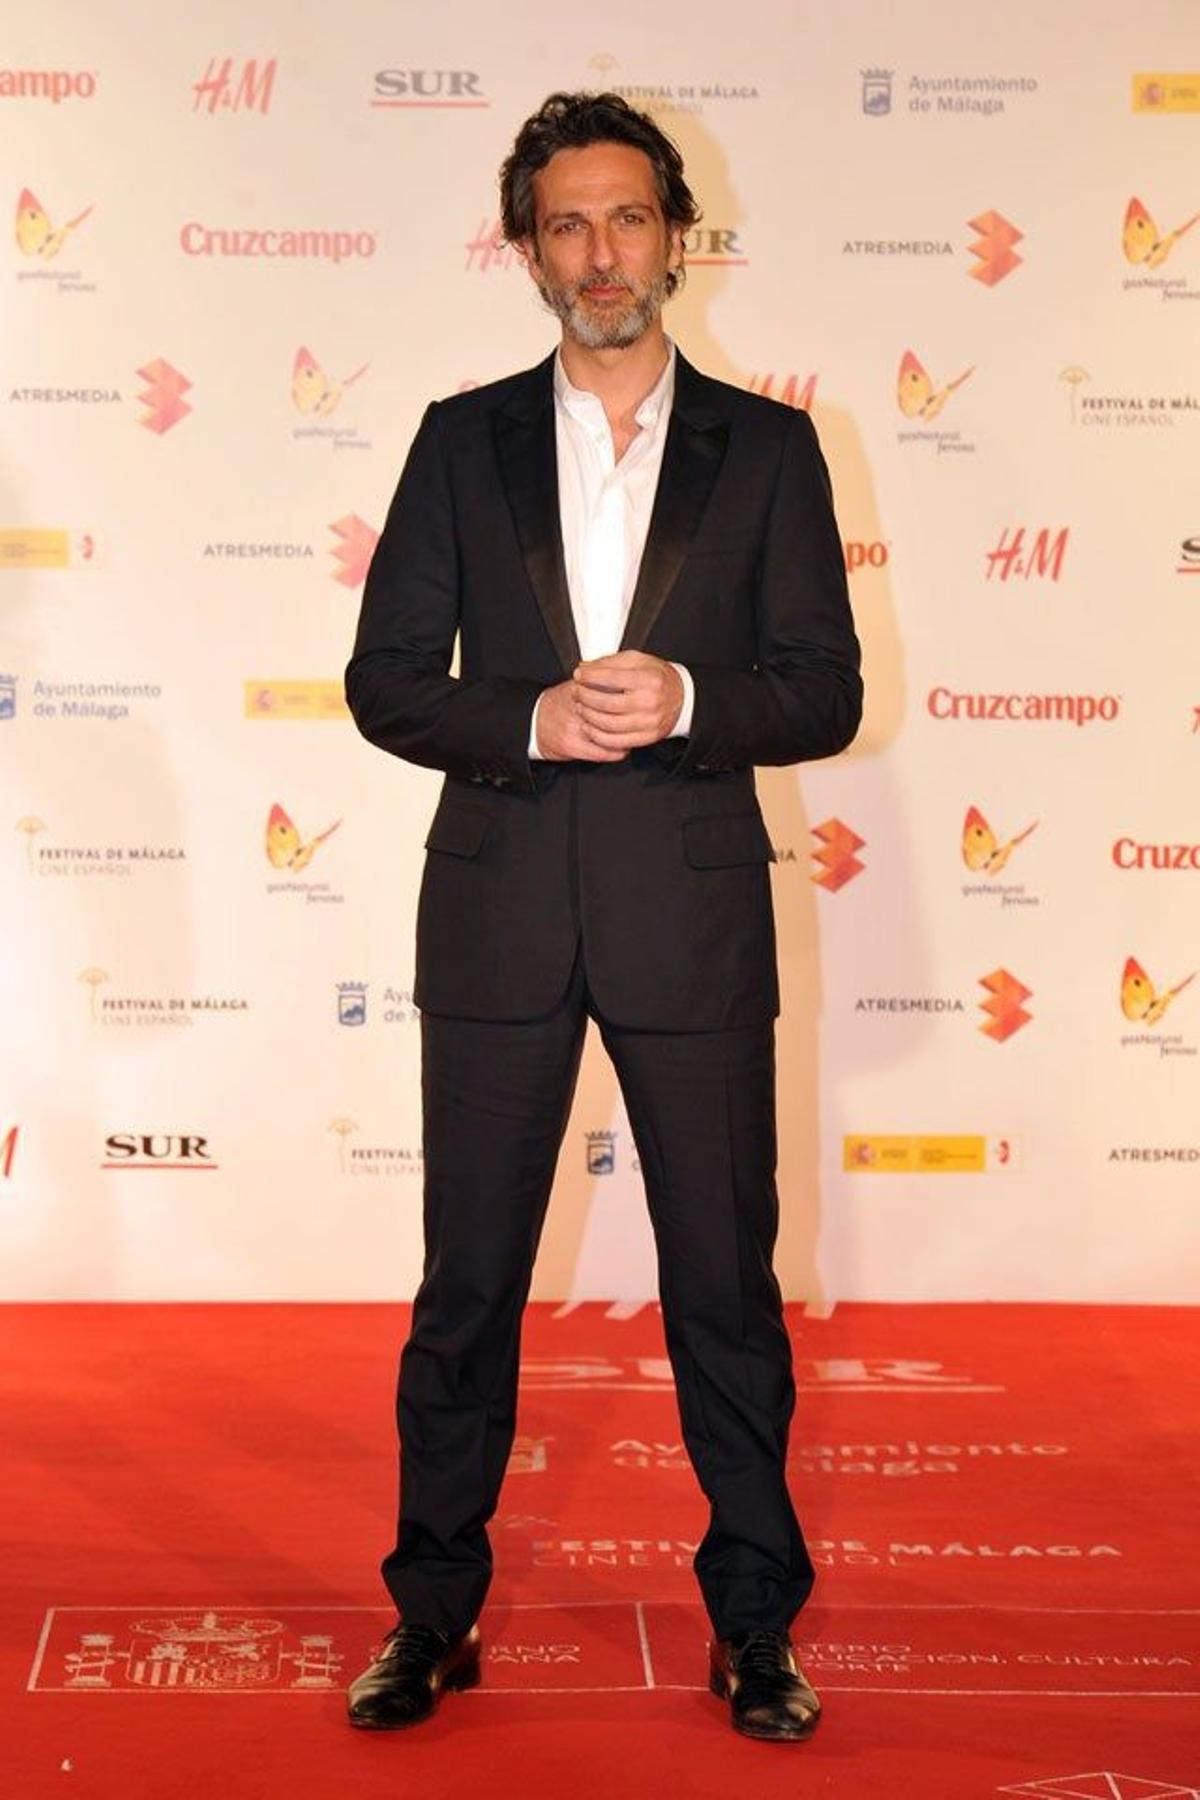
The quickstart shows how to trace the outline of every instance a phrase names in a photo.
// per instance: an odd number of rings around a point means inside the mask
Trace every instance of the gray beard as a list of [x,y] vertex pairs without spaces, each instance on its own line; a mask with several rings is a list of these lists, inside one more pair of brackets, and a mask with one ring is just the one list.
[[569,336],[583,348],[596,349],[627,347],[637,341],[657,320],[668,296],[668,277],[665,273],[651,281],[640,294],[622,276],[605,277],[609,284],[619,283],[628,289],[628,303],[618,311],[612,310],[601,316],[590,313],[586,306],[583,283],[555,289],[541,279],[537,280],[539,291],[547,308],[557,316]]

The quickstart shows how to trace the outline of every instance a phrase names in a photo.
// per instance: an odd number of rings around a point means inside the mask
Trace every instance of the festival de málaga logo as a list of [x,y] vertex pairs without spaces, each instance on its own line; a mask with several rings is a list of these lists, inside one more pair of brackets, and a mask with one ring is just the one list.
[[976,445],[958,430],[930,429],[952,396],[975,372],[974,364],[940,386],[936,383],[914,351],[906,347],[900,362],[896,386],[897,405],[904,418],[912,422],[911,427],[898,431],[897,440],[900,444],[917,442],[931,443],[938,452],[974,452]]
[[1157,291],[1163,300],[1200,297],[1200,287],[1194,286],[1187,275],[1160,276],[1145,272],[1159,270],[1172,254],[1180,240],[1200,221],[1200,212],[1196,212],[1173,229],[1163,232],[1140,198],[1132,197],[1127,204],[1122,231],[1122,247],[1126,261],[1145,273],[1125,278],[1121,286],[1127,291],[1133,289]]

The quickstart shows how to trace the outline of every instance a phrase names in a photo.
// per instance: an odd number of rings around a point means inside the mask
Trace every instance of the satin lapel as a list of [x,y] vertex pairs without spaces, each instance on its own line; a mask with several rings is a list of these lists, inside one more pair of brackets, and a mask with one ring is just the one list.
[[698,529],[724,459],[728,436],[728,422],[717,418],[698,426],[682,416],[677,405],[670,419],[653,510],[636,586],[620,649],[643,649],[675,582],[688,549]]
[[495,444],[502,478],[528,576],[553,646],[568,676],[581,658],[570,602],[562,547],[558,492],[554,408],[548,392],[546,400],[531,413],[497,412],[494,424]]

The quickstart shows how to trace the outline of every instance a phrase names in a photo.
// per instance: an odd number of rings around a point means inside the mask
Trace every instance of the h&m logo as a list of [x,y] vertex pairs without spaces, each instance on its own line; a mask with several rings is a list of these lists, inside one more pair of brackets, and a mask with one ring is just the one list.
[[192,1134],[136,1133],[113,1133],[105,1139],[105,1155],[101,1168],[108,1169],[155,1168],[194,1171],[216,1169],[219,1165],[213,1160],[206,1137]]

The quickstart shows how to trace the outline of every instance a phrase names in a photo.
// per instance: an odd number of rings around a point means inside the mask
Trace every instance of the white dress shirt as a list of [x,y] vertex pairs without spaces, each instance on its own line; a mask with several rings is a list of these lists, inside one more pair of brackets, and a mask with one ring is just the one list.
[[[640,428],[618,463],[604,405],[597,395],[573,386],[566,374],[559,351],[554,365],[554,397],[560,521],[569,594],[582,660],[591,660],[617,652],[631,606],[650,521],[674,393],[675,346],[668,341],[668,357],[660,378],[633,415]],[[671,736],[689,735],[694,701],[693,680],[684,665],[674,664],[683,684],[684,700]],[[531,758],[539,757],[536,730],[538,701],[533,710],[528,751]]]

